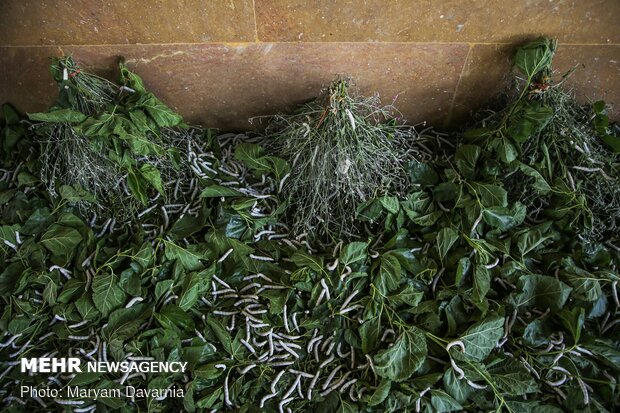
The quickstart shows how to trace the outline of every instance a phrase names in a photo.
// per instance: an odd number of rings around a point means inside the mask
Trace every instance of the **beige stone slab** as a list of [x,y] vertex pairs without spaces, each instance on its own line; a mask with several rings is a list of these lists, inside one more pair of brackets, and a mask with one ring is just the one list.
[[583,43],[620,43],[620,1],[614,0],[449,0],[255,0],[259,40],[264,41],[308,41],[317,42],[346,41],[369,42],[473,42],[480,43],[503,42],[514,42],[533,35],[546,35],[557,38],[562,42]]
[[[559,81],[563,75],[575,67],[575,70],[562,86],[573,91],[579,102],[586,103],[602,99],[611,105],[608,113],[611,119],[616,121],[620,120],[620,89],[617,85],[620,81],[620,46],[615,45],[601,46],[573,46],[560,44],[554,60],[555,80]],[[513,85],[514,74],[511,70],[514,45],[477,45],[472,47],[460,81],[454,102],[451,124],[457,125],[467,121],[473,111],[487,107],[493,99]]]
[[564,73],[575,67],[575,71],[570,76],[565,83],[566,87],[573,90],[578,100],[584,103],[603,100],[611,106],[608,113],[612,120],[620,121],[620,45],[614,46],[569,46],[559,47],[554,66],[559,75]]
[[[432,44],[428,45],[382,44],[263,43],[250,45],[184,45],[86,46],[63,47],[64,53],[71,54],[86,67],[109,76],[115,61],[119,55],[124,55],[129,66],[144,78],[146,85],[164,101],[191,121],[226,130],[251,128],[248,118],[289,110],[319,94],[321,89],[338,75],[344,74],[353,76],[361,93],[366,94],[379,93],[385,103],[390,103],[397,96],[396,105],[410,123],[426,120],[434,124],[442,122],[448,115],[454,92],[468,49],[467,45]],[[0,47],[0,102],[11,101],[22,111],[34,111],[43,109],[52,102],[55,91],[48,68],[50,55],[60,53],[57,47]]]
[[252,0],[186,0],[180,1],[158,0],[109,0],[105,1],[73,0],[68,1],[56,0],[1,0],[0,5],[0,45],[64,45],[161,43],[236,42],[255,41],[255,24]]

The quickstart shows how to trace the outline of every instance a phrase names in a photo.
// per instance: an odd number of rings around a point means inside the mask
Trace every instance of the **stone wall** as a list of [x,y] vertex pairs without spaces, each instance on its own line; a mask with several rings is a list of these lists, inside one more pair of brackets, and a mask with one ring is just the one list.
[[352,74],[361,93],[379,92],[385,103],[397,96],[396,105],[411,124],[425,120],[439,127],[449,127],[466,120],[471,110],[481,107],[506,86],[510,69],[510,58],[515,45],[544,34],[560,40],[555,66],[559,75],[577,65],[577,69],[568,82],[580,99],[604,99],[614,106],[610,117],[620,120],[620,0],[614,0],[170,0],[0,0],[0,102],[9,101],[22,111],[41,111],[51,103],[56,92],[48,68],[51,56],[70,53],[86,68],[106,76],[114,76],[114,63],[122,55],[132,69],[143,76],[148,87],[189,121],[226,130],[251,128],[248,118],[287,110],[314,96],[338,74]]

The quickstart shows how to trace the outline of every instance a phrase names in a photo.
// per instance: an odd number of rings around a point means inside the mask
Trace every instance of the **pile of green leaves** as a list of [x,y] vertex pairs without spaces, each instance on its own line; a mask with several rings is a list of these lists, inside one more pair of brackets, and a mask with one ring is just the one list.
[[[165,132],[175,148],[182,148],[181,177],[166,184],[174,204],[153,193],[137,221],[114,227],[84,215],[72,197],[85,193],[80,186],[62,186],[61,197],[51,197],[39,174],[41,165],[34,156],[42,144],[7,106],[1,144],[3,168],[0,172],[0,296],[4,306],[0,321],[0,397],[5,411],[244,411],[399,412],[403,411],[610,412],[620,403],[620,324],[618,290],[620,253],[613,228],[608,239],[586,238],[591,224],[576,207],[562,213],[557,197],[581,196],[591,209],[590,193],[562,189],[563,175],[557,176],[551,153],[570,167],[579,166],[577,153],[554,149],[544,133],[565,108],[538,95],[560,90],[556,85],[540,88],[538,68],[549,68],[554,44],[544,40],[517,49],[516,66],[533,74],[514,101],[479,128],[447,139],[444,135],[426,132],[424,146],[436,156],[410,160],[404,167],[409,184],[400,194],[379,192],[356,204],[354,213],[358,237],[317,243],[286,225],[288,197],[281,192],[295,166],[260,145],[263,139],[231,134],[219,136],[190,129]],[[123,376],[119,374],[26,375],[16,367],[19,358],[46,356],[122,361],[138,357],[189,362],[186,373]],[[65,400],[20,398],[20,385],[60,388],[70,385],[111,390],[128,385],[150,389],[183,388],[184,398]],[[597,105],[595,122],[577,116],[572,124],[593,132],[587,144],[612,160],[613,132]],[[576,190],[595,175],[573,174]],[[617,175],[607,163],[603,171],[615,180]],[[550,154],[544,164],[534,154],[539,152]],[[546,206],[538,211],[532,197]],[[521,173],[520,183],[511,178]]]
[[54,58],[52,65],[52,75],[59,87],[58,101],[46,112],[28,114],[38,142],[42,160],[40,176],[52,197],[60,196],[56,188],[66,185],[86,191],[92,196],[81,202],[83,212],[98,212],[123,220],[131,219],[138,207],[147,205],[148,196],[155,192],[166,197],[162,181],[177,177],[181,155],[166,137],[166,130],[173,127],[186,128],[180,116],[173,112],[151,93],[145,89],[141,78],[129,71],[121,62],[119,85],[81,70],[70,57]]
[[521,202],[528,207],[528,217],[533,221],[562,220],[564,226],[573,227],[584,242],[617,241],[620,228],[620,187],[617,180],[620,175],[620,137],[613,134],[604,111],[606,106],[602,101],[590,106],[579,105],[568,91],[563,90],[563,82],[572,72],[566,73],[558,83],[553,82],[552,60],[557,45],[548,39],[542,38],[519,49],[515,57],[515,65],[523,76],[518,96],[503,109],[494,113],[482,121],[480,127],[466,132],[464,136],[466,141],[477,143],[497,156],[505,184],[513,199]]
[[322,96],[299,107],[294,114],[282,114],[271,117],[264,135],[265,145],[278,156],[288,161],[292,168],[291,173],[282,188],[283,196],[288,202],[287,212],[288,220],[296,233],[307,233],[333,241],[343,237],[350,237],[360,232],[354,215],[357,204],[387,193],[394,194],[403,193],[408,181],[404,165],[414,157],[413,142],[417,137],[416,131],[394,119],[395,109],[391,106],[381,106],[378,96],[366,97],[352,95],[348,79],[340,79],[333,82]]

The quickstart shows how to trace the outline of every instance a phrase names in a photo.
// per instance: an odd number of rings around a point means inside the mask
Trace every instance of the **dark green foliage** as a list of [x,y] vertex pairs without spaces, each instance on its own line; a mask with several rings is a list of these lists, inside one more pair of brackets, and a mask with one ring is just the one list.
[[[4,411],[67,411],[92,407],[99,411],[243,411],[399,412],[410,411],[457,412],[612,412],[620,403],[620,327],[618,291],[620,256],[617,228],[607,228],[605,240],[593,235],[597,199],[592,188],[611,188],[603,174],[576,169],[590,158],[606,163],[600,169],[617,181],[612,144],[602,143],[613,131],[595,105],[596,124],[553,86],[538,84],[547,73],[555,45],[545,39],[518,50],[517,66],[529,80],[519,98],[475,130],[447,139],[446,135],[427,133],[424,138],[425,155],[405,165],[407,185],[394,192],[378,191],[355,201],[358,239],[309,243],[313,235],[294,234],[284,222],[289,197],[281,192],[295,166],[259,145],[260,139],[231,134],[219,136],[189,128],[167,129],[181,120],[145,90],[139,78],[124,69],[123,76],[137,95],[122,97],[144,116],[122,113],[111,128],[95,119],[107,100],[85,99],[79,108],[69,105],[32,117],[44,125],[91,133],[88,137],[122,145],[101,155],[116,167],[125,169],[141,211],[122,225],[84,215],[78,206],[95,202],[95,195],[78,183],[59,185],[54,198],[39,177],[44,164],[35,156],[46,143],[31,135],[12,108],[4,106],[6,122],[1,131],[0,222],[0,397]],[[21,357],[39,357],[51,354],[117,362],[136,356],[189,363],[187,372],[135,375],[87,373],[74,375],[21,373],[15,363]],[[61,399],[21,397],[21,385],[59,389],[71,385],[92,388],[184,389],[184,397],[78,399],[68,406]],[[129,124],[146,119],[154,139],[179,171],[175,176],[155,162],[162,154],[138,156],[118,131]],[[589,144],[587,156],[560,138],[562,122],[574,141]]]
[[295,233],[305,232],[331,240],[359,234],[359,229],[356,225],[356,208],[358,204],[386,194],[402,194],[408,181],[405,166],[407,162],[415,158],[413,147],[417,135],[412,129],[401,124],[392,118],[394,110],[391,106],[381,106],[378,97],[367,98],[351,95],[347,79],[333,82],[323,96],[298,108],[294,114],[272,116],[263,139],[266,145],[293,167],[281,191],[288,204],[287,212]]

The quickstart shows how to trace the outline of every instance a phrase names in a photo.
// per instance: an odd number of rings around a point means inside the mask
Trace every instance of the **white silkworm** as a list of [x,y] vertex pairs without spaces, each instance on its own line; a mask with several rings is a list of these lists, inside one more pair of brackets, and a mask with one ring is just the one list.
[[216,262],[221,263],[233,252],[233,248],[231,248],[225,252],[218,260],[218,261]]
[[355,395],[355,386],[351,386],[349,392],[349,398],[352,400],[350,401],[357,402],[359,400]]
[[339,342],[336,348],[336,352],[339,357],[341,358],[345,358],[349,356],[350,354],[350,352],[345,352],[347,353],[342,352],[342,344],[343,343]]
[[251,364],[240,370],[240,374],[243,375],[245,374],[257,366],[256,364]]
[[341,309],[344,308],[348,307],[347,306],[359,292],[359,290],[356,290],[346,298],[341,307]]
[[260,408],[263,408],[266,401],[272,398],[277,396],[276,392],[271,394],[267,395],[262,398],[259,405]]
[[66,319],[58,315],[54,315],[53,320],[57,320],[61,322],[66,322]]
[[271,329],[267,335],[269,347],[269,356],[272,356],[274,353],[273,333],[273,332]]
[[89,336],[83,336],[69,335],[68,338],[69,340],[78,341],[84,341],[89,339],[91,337]]
[[242,293],[253,288],[257,288],[261,287],[261,284],[254,282],[252,283],[247,285],[240,290]]
[[88,322],[88,320],[84,320],[75,324],[69,325],[68,324],[68,328],[78,328],[87,324]]
[[312,347],[313,349],[314,344],[321,341],[323,337],[323,335],[321,335],[319,336],[314,338],[310,340],[307,347],[307,351],[308,353],[312,352]]
[[289,235],[283,234],[278,234],[274,232],[273,234],[268,236],[267,239],[270,240],[286,238]]
[[217,290],[214,289],[211,294],[214,296],[226,294],[231,293],[235,293],[235,290],[234,290],[230,288],[225,288],[227,289]]
[[18,245],[20,245],[22,242],[20,238],[20,235],[19,231],[15,231],[15,236],[17,244]]
[[212,314],[217,315],[227,316],[231,316],[235,315],[239,313],[238,311],[226,311],[216,310],[212,312]]
[[319,369],[321,369],[325,367],[335,359],[334,355],[331,355],[329,358],[324,361],[319,365]]
[[17,364],[20,362],[15,362],[16,364],[14,365],[12,364],[8,365],[8,367],[1,373],[0,374],[0,379],[8,374],[15,366]]
[[[164,225],[163,223],[164,228],[167,228],[169,224],[169,217],[167,211],[163,205],[161,208],[161,209],[164,219]],[[112,226],[113,228],[113,225]]]
[[51,272],[55,270],[58,270],[65,278],[70,279],[71,279],[71,271],[70,271],[63,267],[56,265],[54,265],[50,267],[48,271]]
[[314,249],[313,249],[308,242],[309,241],[304,240],[300,242],[300,244],[305,246],[309,254],[313,254],[314,253],[318,251]]
[[331,344],[330,344],[325,352],[327,354],[331,354],[333,349],[335,345],[335,342],[331,342]]
[[341,250],[344,242],[343,240],[340,240],[334,247],[332,254],[333,258],[337,257],[337,256]]
[[495,261],[493,263],[483,266],[487,269],[491,269],[495,268],[498,264],[500,260],[496,257]]
[[465,348],[464,343],[460,340],[455,340],[457,341],[453,341],[447,344],[446,349],[446,351],[449,351],[451,347],[456,346],[460,347],[463,353],[464,351],[465,353]]
[[144,300],[143,297],[135,297],[129,301],[126,305],[125,308],[129,308],[135,304]]
[[559,380],[555,381],[546,381],[546,383],[552,387],[558,387],[565,383],[567,379],[567,375],[563,375]]
[[261,238],[265,235],[270,235],[275,234],[275,231],[269,230],[263,230],[256,234],[254,237],[255,240],[259,240]]
[[29,347],[31,343],[31,339],[29,339],[26,343],[15,352],[10,354],[9,355],[10,358],[13,358],[22,353],[25,349]]
[[485,385],[478,384],[474,382],[473,382],[468,379],[466,381],[469,386],[475,389],[479,389],[482,390],[487,388],[489,386]]
[[278,192],[281,193],[283,189],[284,184],[287,178],[288,179],[290,176],[290,172],[285,175],[284,175],[279,184],[278,188]]
[[355,122],[353,115],[349,109],[345,109],[345,113],[346,113],[349,119],[353,130],[355,130],[356,127]]
[[323,290],[325,293],[327,300],[330,300],[331,298],[328,287],[326,283],[324,278],[322,278],[320,282],[323,288]]
[[558,366],[554,366],[550,368],[552,369],[551,370],[557,371],[562,373],[568,376],[571,376],[571,374],[569,371],[562,367]]
[[315,377],[315,375],[301,371],[296,370],[292,369],[287,370],[292,374],[296,374],[301,376],[302,377],[311,379]]
[[320,305],[325,295],[326,291],[327,290],[323,289],[322,290],[317,300],[315,305],[318,306]]
[[272,382],[270,388],[272,393],[276,393],[276,386],[282,376],[285,372],[285,370],[281,370],[276,376]]
[[307,399],[310,400],[312,399],[312,394],[313,390],[317,383],[320,376],[320,368],[315,374],[309,385],[307,393]]
[[339,310],[339,314],[345,314],[352,311],[359,309],[363,309],[364,307],[364,306],[357,304],[347,308]]
[[234,327],[235,329],[236,316],[234,315],[232,315],[230,323],[230,325],[225,328],[229,331],[233,331]]
[[383,334],[380,341],[382,342],[385,341],[388,335],[395,335],[395,331],[392,329],[386,329]]
[[577,377],[577,379],[579,386],[581,389],[583,396],[583,400],[585,405],[588,405],[589,403],[589,395],[588,390],[584,381],[579,377]]
[[594,356],[594,354],[588,350],[580,346],[576,346],[575,349],[580,353],[585,354],[589,356]]
[[347,265],[347,267],[346,265],[343,272],[340,276],[341,281],[342,280],[348,276],[352,273],[352,269]]
[[295,380],[291,386],[287,390],[283,396],[284,399],[288,398],[295,390],[300,383],[301,379],[301,375],[297,375]]
[[355,378],[353,379],[352,379],[347,382],[346,382],[341,386],[340,391],[342,393],[344,393],[348,387],[354,384],[359,380]]
[[273,282],[270,278],[261,273],[257,273],[257,274],[246,276],[243,279],[243,281],[248,281],[252,280],[256,278],[260,278],[264,280],[269,282]]
[[221,364],[220,362],[220,364],[216,364],[213,366],[217,369],[227,370],[227,366],[225,364]]
[[332,371],[327,378],[322,387],[322,390],[326,390],[329,386],[329,385],[337,373],[342,367],[342,365],[339,365],[333,370]]
[[257,353],[250,343],[248,343],[245,339],[241,339],[240,341],[248,350],[249,351],[253,354]]
[[155,360],[154,357],[146,356],[130,356],[126,359],[133,361],[151,361]]
[[292,243],[289,239],[284,238],[284,239],[281,240],[288,246],[293,249],[297,250],[298,249],[296,245]]
[[57,398],[53,399],[54,402],[61,405],[80,405],[84,404],[84,401],[78,400],[68,400],[56,399]]
[[601,171],[601,168],[590,168],[578,166],[572,166],[573,169],[585,172],[597,172]]
[[612,296],[616,305],[616,307],[620,307],[620,301],[618,297],[617,288],[618,281],[617,280],[612,282]]
[[331,264],[327,264],[326,267],[326,268],[328,271],[332,271],[336,269],[339,263],[339,259],[337,257]]
[[330,386],[328,390],[321,393],[321,395],[325,395],[330,393],[331,391],[336,390],[345,382],[348,377],[352,372],[351,371],[347,371],[337,382]]
[[164,304],[167,304],[172,301],[179,298],[178,297],[178,296],[174,294],[170,294],[164,301]]
[[333,335],[329,337],[325,340],[321,346],[321,350],[323,353],[330,344],[333,341],[334,337]]
[[262,286],[257,292],[257,294],[259,294],[263,291],[271,289],[284,289],[288,288],[284,286],[272,285],[264,285],[266,286]]
[[278,340],[278,342],[283,349],[289,353],[294,357],[297,359],[299,358],[299,354],[294,351],[290,346],[280,340]]
[[569,171],[566,171],[567,176],[569,180],[570,185],[572,190],[575,191],[576,189],[575,183],[573,178]]
[[253,259],[259,261],[272,262],[276,261],[274,259],[270,257],[257,255],[253,254],[249,254],[249,257]]
[[[258,301],[258,297],[255,298],[253,297],[249,298],[242,298],[235,302],[233,306],[238,307],[243,304],[248,303],[255,303]],[[258,320],[259,323],[262,320]]]
[[299,326],[297,320],[297,312],[293,312],[292,318],[294,329],[295,331],[300,332]]
[[225,404],[228,406],[232,406],[232,402],[230,400],[229,388],[228,383],[229,376],[227,374],[224,381],[224,396]]
[[430,387],[428,387],[422,391],[416,401],[416,411],[417,413],[421,411],[421,401],[424,396],[430,389]]
[[212,278],[220,284],[225,287],[229,289],[231,289],[231,286],[227,283],[225,282],[215,275],[213,275]]
[[[153,210],[157,207],[157,204],[154,205],[140,212],[137,216],[137,218],[141,218],[143,216],[147,214]],[[111,220],[112,219],[109,219],[104,226],[105,226],[107,230],[107,223],[108,225]]]
[[463,370],[455,363],[454,359],[450,358],[450,362],[453,369],[456,373],[458,373],[457,379],[460,380],[464,378],[465,376],[465,374]]
[[[105,362],[107,362],[107,342],[105,341],[104,340],[101,344],[101,359]],[[107,324],[108,323],[104,324],[107,325]]]
[[283,400],[279,403],[279,409],[280,413],[284,413],[283,411],[284,405],[289,403],[290,401],[294,400],[294,397],[290,397]]
[[290,361],[291,355],[287,353],[287,354],[274,355],[274,356],[268,358],[269,363],[270,362],[274,362],[278,360],[283,360]]
[[483,216],[483,212],[481,211],[478,217],[473,224],[471,229],[470,232],[470,236],[473,237],[473,233],[474,234],[477,227],[480,223],[482,220]]

